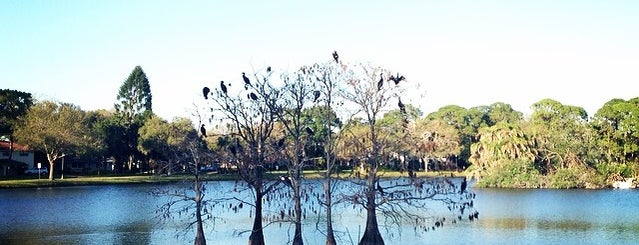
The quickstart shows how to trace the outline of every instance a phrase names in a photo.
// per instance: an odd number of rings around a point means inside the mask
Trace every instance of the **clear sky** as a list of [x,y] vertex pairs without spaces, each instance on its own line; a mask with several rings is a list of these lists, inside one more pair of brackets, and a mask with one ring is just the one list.
[[113,108],[119,87],[136,65],[141,65],[150,80],[154,112],[167,119],[177,116],[189,116],[194,102],[199,104],[202,85],[216,86],[220,80],[239,81],[242,72],[270,65],[279,70],[294,70],[301,65],[329,60],[331,51],[337,50],[345,60],[370,62],[403,73],[410,82],[421,83],[426,95],[414,103],[427,113],[449,104],[471,107],[505,101],[526,114],[530,113],[530,105],[544,98],[553,98],[563,103],[582,107],[592,114],[611,98],[628,99],[639,96],[639,1],[564,0],[444,1],[329,1],[148,1],[0,0],[0,87],[30,92],[38,99],[51,99],[73,103],[87,110]]

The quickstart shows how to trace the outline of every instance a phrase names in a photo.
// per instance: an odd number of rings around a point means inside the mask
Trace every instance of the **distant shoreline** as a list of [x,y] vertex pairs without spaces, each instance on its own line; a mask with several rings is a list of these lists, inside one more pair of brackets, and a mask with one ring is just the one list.
[[[190,181],[194,177],[191,175],[175,175],[171,176],[149,175],[124,175],[122,176],[65,176],[65,179],[56,179],[50,182],[47,178],[35,179],[31,178],[25,179],[18,179],[0,180],[0,189],[33,188],[59,187],[80,186],[116,185],[166,183],[174,183],[182,181]],[[230,181],[239,180],[238,176],[234,174],[207,173],[201,176],[204,181]],[[419,177],[464,177],[463,173],[452,171],[436,171],[431,172],[417,172]],[[394,171],[380,172],[380,178],[391,178],[400,177],[407,174]],[[317,179],[321,178],[321,172],[315,171],[306,171],[303,178],[312,179]],[[287,174],[285,170],[277,172],[269,172],[270,178],[274,179],[278,176]],[[514,188],[490,187],[490,188],[513,189],[541,189],[539,188]],[[595,189],[609,189],[612,187],[594,188]],[[552,188],[540,188],[543,189],[554,189]],[[588,189],[586,188],[577,188],[580,189]]]

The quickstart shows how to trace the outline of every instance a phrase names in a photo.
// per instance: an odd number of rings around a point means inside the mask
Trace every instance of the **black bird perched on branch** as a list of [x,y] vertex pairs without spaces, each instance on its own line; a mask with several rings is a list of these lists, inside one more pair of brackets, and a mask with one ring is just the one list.
[[266,70],[266,71],[270,73],[272,71],[271,66],[268,66]]
[[398,74],[397,72],[397,76],[395,76],[391,75],[389,79],[393,81],[394,81],[395,85],[398,85],[400,81],[406,80],[404,76],[400,76],[399,72]]
[[376,185],[376,188],[378,192],[380,192],[381,195],[384,195],[384,191],[382,187],[379,183],[379,180]]
[[315,90],[313,94],[314,95],[314,99],[313,101],[314,103],[317,102],[317,101],[319,98],[321,94],[322,93],[318,90]]
[[204,98],[207,99],[208,99],[208,94],[210,93],[210,89],[209,88],[205,86],[202,91],[203,93]]
[[337,64],[338,62],[339,64],[339,57],[336,51],[335,50],[332,54],[333,58]]
[[282,139],[278,140],[277,145],[278,148],[282,148],[283,147],[285,142],[285,138],[280,138]]
[[314,134],[313,130],[309,127],[305,127],[307,128],[305,129],[307,134],[311,136],[315,135]]
[[287,186],[292,187],[292,181],[290,176],[280,176],[280,181],[281,181],[287,185]]
[[400,97],[399,99],[398,103],[398,107],[399,107],[401,112],[404,114],[406,113],[405,105],[402,102]]
[[229,148],[229,151],[233,154],[231,155],[236,156],[237,152],[237,150],[235,145],[231,145]]
[[227,88],[225,84],[224,85],[224,81],[220,81],[220,85],[221,89],[224,94],[227,94]]
[[251,92],[249,96],[250,96],[251,99],[256,101],[258,98],[256,94],[252,92]]
[[249,89],[247,88],[251,86],[251,83],[249,79],[245,74],[243,71],[242,74],[243,80],[245,84],[245,89]]
[[378,91],[380,91],[383,85],[384,80],[383,79],[382,74],[380,74],[380,79],[377,84]]
[[460,194],[464,193],[467,187],[467,180],[465,176],[462,181],[460,190]]
[[203,123],[200,128],[200,131],[203,137],[207,137],[205,125]]

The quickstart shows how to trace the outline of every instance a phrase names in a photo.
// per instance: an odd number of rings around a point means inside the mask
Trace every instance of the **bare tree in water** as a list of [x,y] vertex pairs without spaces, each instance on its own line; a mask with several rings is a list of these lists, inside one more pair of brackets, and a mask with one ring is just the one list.
[[[183,119],[169,124],[161,125],[154,125],[160,130],[156,130],[158,137],[152,137],[157,141],[162,142],[146,142],[147,145],[158,145],[163,144],[167,147],[162,147],[167,156],[167,160],[162,163],[167,166],[160,166],[162,167],[176,168],[186,178],[178,184],[169,186],[164,186],[152,191],[152,194],[161,198],[166,198],[166,201],[160,206],[156,212],[163,222],[183,222],[185,216],[187,225],[183,231],[184,234],[195,228],[196,234],[193,244],[200,245],[206,245],[206,240],[203,226],[205,221],[214,219],[213,214],[209,212],[212,206],[220,200],[206,200],[206,187],[202,177],[204,173],[200,171],[201,167],[213,160],[210,151],[208,151],[202,138],[198,134],[192,126],[191,120]],[[147,127],[151,125],[144,125]]]
[[251,203],[240,200],[241,205],[248,204],[254,208],[254,218],[248,245],[264,245],[263,205],[265,197],[279,186],[280,182],[274,181],[265,175],[269,165],[277,160],[276,149],[272,146],[275,141],[272,134],[276,123],[276,117],[268,104],[277,99],[280,93],[269,85],[271,69],[267,68],[265,72],[251,76],[242,73],[241,82],[227,82],[221,81],[218,87],[212,90],[207,87],[203,89],[205,100],[211,95],[213,116],[222,124],[228,125],[229,129],[227,141],[219,146],[226,150],[227,156],[222,164],[236,169],[239,176],[253,194],[254,201]]
[[[428,216],[424,209],[435,202],[447,204],[450,210],[461,213],[471,213],[477,215],[472,207],[473,194],[460,190],[460,186],[448,178],[419,178],[416,172],[408,170],[405,178],[385,179],[383,168],[395,157],[402,147],[407,147],[405,143],[410,139],[407,125],[411,122],[406,118],[400,122],[404,125],[401,130],[393,130],[394,128],[379,122],[382,114],[392,108],[396,108],[406,115],[406,106],[400,96],[407,94],[403,88],[407,82],[399,73],[391,74],[388,70],[368,64],[358,64],[350,66],[342,65],[344,70],[341,81],[345,87],[340,93],[350,106],[359,109],[352,114],[360,116],[360,120],[352,120],[343,128],[344,136],[340,141],[340,155],[351,160],[357,165],[353,172],[354,178],[349,180],[355,188],[349,193],[342,193],[339,198],[350,201],[354,208],[361,207],[367,212],[365,229],[359,243],[361,245],[385,244],[379,230],[378,211],[383,215],[385,222],[396,224],[408,222],[425,231],[443,224],[443,220]],[[392,106],[391,102],[396,102],[398,107]]]

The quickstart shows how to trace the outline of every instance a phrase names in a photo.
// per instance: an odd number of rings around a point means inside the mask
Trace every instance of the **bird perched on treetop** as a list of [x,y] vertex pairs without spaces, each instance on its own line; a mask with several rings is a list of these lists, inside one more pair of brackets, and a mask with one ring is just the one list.
[[227,88],[225,84],[224,85],[224,81],[220,81],[220,86],[223,93],[226,94],[227,92]]
[[406,80],[404,76],[400,76],[399,72],[398,74],[397,72],[397,76],[395,76],[391,75],[389,79],[393,81],[394,81],[395,85],[398,85],[400,81]]
[[405,107],[406,106],[402,103],[401,98],[400,97],[398,103],[398,107],[399,107],[401,112],[405,114],[406,112]]
[[207,137],[205,125],[203,124],[202,123],[200,130],[201,133],[203,137]]
[[317,90],[315,90],[313,94],[314,94],[314,98],[313,101],[314,103],[317,102],[317,101],[319,98],[321,94],[321,92]]
[[203,93],[204,98],[207,99],[208,99],[208,94],[210,93],[210,89],[209,88],[205,86],[202,91]]
[[383,85],[384,80],[383,79],[382,74],[380,74],[380,79],[377,85],[378,91],[380,91]]
[[250,94],[250,98],[253,100],[257,100],[258,98],[256,94],[252,92]]
[[251,83],[249,79],[245,74],[243,71],[242,74],[243,80],[245,84],[245,89],[249,89],[247,88],[251,86]]
[[337,64],[338,62],[339,64],[339,56],[335,50],[332,54],[333,58]]

